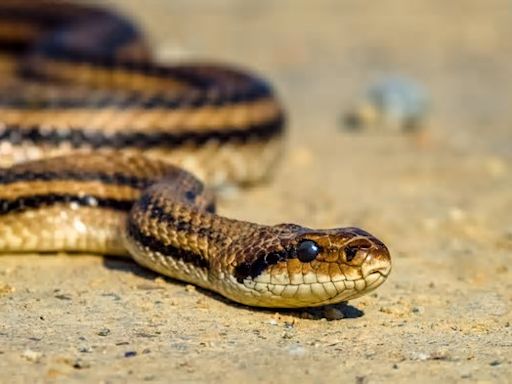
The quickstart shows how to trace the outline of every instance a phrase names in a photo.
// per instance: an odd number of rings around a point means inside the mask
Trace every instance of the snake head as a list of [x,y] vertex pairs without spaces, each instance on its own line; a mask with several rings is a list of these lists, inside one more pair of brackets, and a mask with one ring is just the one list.
[[375,289],[385,281],[391,271],[391,259],[387,247],[379,240],[372,235],[358,228],[346,228],[323,230],[313,230],[289,224],[283,224],[272,228],[278,231],[279,246],[268,247],[269,251],[260,252],[255,259],[239,266],[235,272],[239,283],[244,285],[246,290],[255,298],[255,305],[279,307],[301,307],[316,306],[337,303],[358,297]]

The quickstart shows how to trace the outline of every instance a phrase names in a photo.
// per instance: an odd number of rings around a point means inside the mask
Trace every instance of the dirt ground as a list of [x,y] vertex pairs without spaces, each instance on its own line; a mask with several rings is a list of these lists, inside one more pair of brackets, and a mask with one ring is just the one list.
[[[508,383],[512,376],[512,38],[512,2],[503,0],[388,0],[379,2],[366,0],[211,1],[119,0],[109,2],[142,24],[161,60],[212,58],[248,66],[269,78],[275,85],[290,115],[288,149],[274,179],[264,186],[229,193],[222,201],[221,211],[227,215],[265,223],[294,222],[315,227],[358,225],[382,238],[392,251],[393,271],[388,281],[374,293],[338,308],[346,317],[340,320],[325,320],[332,309],[291,312],[255,310],[226,302],[213,294],[162,278],[127,261],[89,256],[5,256],[0,260],[0,382],[82,382],[101,383],[148,382],[193,382],[338,383],[421,382]],[[348,133],[339,119],[373,80],[391,74],[408,75],[426,87],[432,102],[425,128],[417,134],[396,133],[384,127]]]

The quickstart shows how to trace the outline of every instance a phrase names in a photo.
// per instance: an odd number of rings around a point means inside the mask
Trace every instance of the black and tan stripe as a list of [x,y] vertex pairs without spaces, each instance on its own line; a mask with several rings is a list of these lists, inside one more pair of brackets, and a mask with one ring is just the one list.
[[[149,148],[179,148],[185,144],[200,147],[211,143],[264,141],[282,135],[285,121],[283,112],[269,84],[257,76],[226,66],[202,64],[171,66],[158,65],[150,61],[140,34],[132,24],[123,18],[104,10],[53,0],[42,0],[37,2],[6,0],[0,4],[0,48],[18,47],[31,48],[13,75],[18,76],[20,81],[0,87],[0,141],[15,145],[27,143],[55,146],[69,143],[72,147]],[[123,49],[140,45],[140,50],[124,56]],[[59,33],[47,33],[53,30]]]
[[159,162],[150,161],[144,158],[131,158],[127,156],[115,155],[75,155],[77,156],[43,160],[38,162],[21,164],[7,169],[0,169],[0,215],[61,204],[76,204],[81,206],[111,208],[117,210],[128,211],[135,199],[139,197],[142,190],[150,185],[156,180],[177,171],[175,167]]
[[[162,198],[161,191],[154,193],[150,190],[143,194],[137,202],[130,215],[127,228],[129,236],[137,242],[140,246],[145,247],[148,252],[157,253],[165,257],[170,257],[192,265],[199,268],[205,269],[209,267],[209,261],[205,250],[193,245],[208,242],[212,244],[223,240],[218,237],[223,235],[213,229],[212,222],[206,219],[208,217],[212,218],[214,207],[205,211],[203,220],[199,221],[193,218],[188,211],[175,210],[176,203],[189,205],[197,214],[201,214],[196,206],[198,196],[183,194],[181,186],[183,183],[177,182],[175,186],[174,200]],[[170,233],[177,238],[185,236],[196,240],[189,242],[188,246],[184,244],[172,244]],[[152,230],[159,227],[158,231]]]
[[10,200],[4,199],[0,199],[0,216],[9,214],[25,212],[25,211],[50,207],[61,205],[62,206],[67,206],[75,204],[82,207],[90,207],[108,209],[119,211],[128,212],[133,204],[133,200],[122,200],[114,198],[102,197],[88,195],[60,194],[48,193],[41,195],[19,196],[18,198]]
[[140,190],[135,186],[106,184],[99,180],[75,180],[71,179],[59,180],[38,179],[30,181],[20,181],[8,184],[3,184],[0,193],[0,216],[15,213],[58,205],[65,205],[69,206],[73,204],[77,206],[106,208],[123,211],[128,211],[140,194]]
[[141,246],[151,253],[158,253],[165,257],[170,257],[185,263],[190,264],[197,268],[207,271],[210,266],[208,259],[201,253],[173,245],[165,242],[161,239],[157,238],[154,234],[146,234],[134,221],[129,221],[127,228],[128,235]]

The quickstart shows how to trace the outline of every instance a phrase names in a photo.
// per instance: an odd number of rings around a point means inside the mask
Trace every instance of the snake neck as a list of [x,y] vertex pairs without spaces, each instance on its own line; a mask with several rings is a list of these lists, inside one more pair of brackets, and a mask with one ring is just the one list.
[[186,173],[182,173],[180,178],[173,178],[154,185],[147,189],[133,207],[128,217],[124,239],[126,248],[137,262],[162,274],[215,290],[227,296],[230,290],[235,292],[243,288],[245,279],[253,279],[264,270],[267,260],[266,255],[285,255],[291,240],[304,228],[294,225],[270,226],[232,219],[215,214],[212,195],[197,180],[189,178]]

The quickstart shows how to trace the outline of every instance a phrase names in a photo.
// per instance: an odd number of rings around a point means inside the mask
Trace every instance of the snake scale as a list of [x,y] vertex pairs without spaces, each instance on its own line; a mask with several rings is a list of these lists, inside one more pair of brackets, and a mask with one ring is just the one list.
[[390,255],[385,245],[369,233],[357,228],[318,230],[291,224],[269,226],[231,219],[216,214],[212,187],[228,183],[252,184],[266,177],[281,154],[285,121],[283,109],[268,83],[253,74],[228,66],[204,63],[169,66],[154,63],[141,34],[129,21],[115,13],[86,5],[55,0],[1,0],[0,9],[0,253],[75,252],[130,256],[138,263],[160,273],[213,291],[242,304],[266,307],[307,307],[341,302],[366,294],[384,282],[391,269]]

